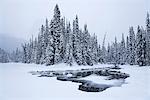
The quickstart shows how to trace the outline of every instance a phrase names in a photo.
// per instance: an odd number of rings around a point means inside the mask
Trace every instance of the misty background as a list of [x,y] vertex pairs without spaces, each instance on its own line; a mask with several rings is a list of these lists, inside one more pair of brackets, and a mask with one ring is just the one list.
[[121,38],[123,32],[125,36],[128,35],[129,27],[133,26],[136,33],[137,28],[138,24],[145,27],[145,23],[146,17],[147,12],[150,12],[150,0],[81,0],[27,0],[0,0],[0,47],[10,52],[16,48],[21,46],[21,44],[30,39],[32,35],[36,37],[42,24],[45,24],[45,20],[46,18],[51,19],[53,15],[53,11],[56,4],[58,4],[61,12],[61,17],[65,16],[67,20],[72,22],[76,15],[77,14],[79,18],[79,22],[80,28],[83,28],[84,24],[88,24],[88,29],[91,34],[95,33],[97,35],[99,43],[101,44],[103,40],[105,32],[106,34],[106,44],[109,42],[114,41],[114,40],[115,35],[120,42]]

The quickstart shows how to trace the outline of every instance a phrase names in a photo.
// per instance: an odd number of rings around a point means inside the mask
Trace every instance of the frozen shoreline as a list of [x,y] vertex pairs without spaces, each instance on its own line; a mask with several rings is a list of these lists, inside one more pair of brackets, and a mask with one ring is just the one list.
[[[54,68],[56,66],[46,67],[40,65],[30,64],[24,64],[8,63],[4,64],[0,63],[0,99],[3,100],[51,100],[49,99],[58,100],[71,100],[69,99],[76,100],[85,100],[89,99],[96,100],[100,99],[105,100],[134,100],[132,99],[139,100],[149,100],[150,94],[150,85],[149,87],[150,81],[150,72],[149,67],[143,67],[131,66],[127,65],[121,66],[121,72],[124,72],[130,74],[130,77],[126,79],[127,84],[125,84],[121,87],[113,87],[99,93],[88,93],[77,90],[78,86],[78,84],[77,83],[67,82],[57,81],[55,77],[50,79],[46,77],[42,78],[34,76],[28,73],[29,71],[38,70],[47,70],[54,69],[59,70],[63,69],[66,70],[66,69],[63,64],[57,66],[62,66],[62,68],[58,67]],[[96,66],[91,66],[94,67],[98,67],[98,65]],[[71,69],[71,67],[67,69],[67,70]],[[84,66],[84,68],[86,67],[88,66]],[[79,68],[77,69],[81,69],[81,67]],[[104,67],[106,66],[105,64]]]

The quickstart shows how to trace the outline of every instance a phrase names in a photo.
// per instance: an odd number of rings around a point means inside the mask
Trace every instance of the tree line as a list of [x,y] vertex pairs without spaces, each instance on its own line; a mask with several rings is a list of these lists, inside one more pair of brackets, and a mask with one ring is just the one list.
[[129,35],[125,38],[124,39],[124,34],[122,34],[122,39],[119,43],[116,37],[113,43],[108,43],[108,45],[106,48],[105,44],[105,35],[104,37],[102,45],[98,44],[97,37],[94,33],[92,36],[89,32],[86,23],[83,30],[79,26],[78,16],[73,20],[73,24],[71,26],[71,23],[64,18],[61,18],[61,14],[58,5],[56,5],[54,9],[54,13],[53,18],[49,21],[47,18],[44,26],[43,24],[38,35],[38,37],[34,38],[32,37],[29,42],[22,45],[23,50],[19,51],[18,49],[13,53],[10,55],[14,55],[10,58],[14,59],[16,59],[11,61],[18,62],[29,63],[44,64],[48,66],[60,63],[65,63],[71,66],[75,63],[79,65],[89,65],[91,66],[98,63],[120,64],[122,65],[126,64],[143,66],[148,65],[150,65],[150,24],[149,15],[147,12],[146,22],[146,26],[145,30],[142,26],[138,26],[136,33],[135,32],[133,27],[131,26],[129,29]]

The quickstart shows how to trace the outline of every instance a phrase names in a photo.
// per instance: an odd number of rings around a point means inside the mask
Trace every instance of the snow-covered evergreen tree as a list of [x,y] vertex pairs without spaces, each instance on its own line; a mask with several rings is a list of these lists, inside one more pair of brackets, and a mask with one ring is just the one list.
[[25,45],[22,45],[23,51],[23,57],[22,61],[23,63],[27,63],[28,58],[27,55],[27,44],[23,44]]
[[88,25],[84,25],[83,38],[84,36],[83,41],[83,53],[84,59],[87,65],[93,66],[91,65],[93,65],[92,58],[92,44],[90,38],[91,40],[90,35],[88,31],[87,26]]
[[66,40],[67,36],[66,35],[66,30],[65,17],[61,19],[61,28],[62,32],[61,39],[62,43],[61,41],[62,44],[61,55],[62,62],[64,62],[64,58],[66,50],[66,43],[67,45]]
[[113,59],[114,57],[114,62],[115,66],[117,63],[118,65],[120,60],[119,57],[119,53],[118,55],[119,52],[118,47],[117,38],[115,36],[114,48],[114,52],[113,55],[114,53]]
[[45,61],[46,59],[46,65],[48,66],[49,65],[53,65],[54,63],[54,49],[52,45],[52,43],[49,43],[46,49],[46,56]]
[[65,25],[65,19],[63,17],[60,22],[60,27],[61,31],[60,38],[60,47],[59,45],[60,49],[60,62],[63,62],[64,57],[65,53],[65,41],[64,43],[65,39],[65,32],[66,34]]
[[9,54],[4,50],[0,48],[0,63],[5,63],[9,62]]
[[129,53],[130,51],[129,56],[130,60],[129,58],[129,63],[130,65],[134,65],[135,63],[135,34],[132,26],[131,28],[130,26],[129,31]]
[[146,29],[145,31],[143,27],[141,28],[142,32],[142,41],[143,39],[142,48],[143,48],[142,51],[143,62],[143,66],[147,65],[146,64],[146,51],[147,53],[146,48]]
[[82,61],[81,63],[82,59],[82,51],[80,41],[81,43],[80,39],[81,41],[80,37],[81,38],[79,30],[78,20],[78,16],[76,16],[76,18],[73,22],[73,35],[72,40],[73,38],[72,42],[73,40],[73,56],[75,61],[78,65],[82,65]]
[[93,37],[91,37],[90,41],[91,39],[91,44],[92,50],[91,55],[93,64],[97,64],[98,62],[98,57],[97,59],[98,52],[98,48],[97,35],[96,37],[95,33]]
[[49,42],[48,37],[49,33],[50,35],[49,30],[49,23],[47,17],[46,20],[44,35],[44,45],[45,51],[48,44],[48,40]]
[[62,44],[63,40],[62,36],[63,38],[62,34],[63,36],[62,31],[61,23],[60,19],[61,21],[60,16],[61,18],[60,11],[58,5],[56,5],[54,10],[53,23],[54,30],[53,31],[54,45],[54,55],[55,53],[54,60],[55,65],[56,64],[61,62],[62,61],[61,54],[62,56],[63,42]]
[[146,36],[145,38],[146,34],[144,30],[139,27],[141,26],[138,26],[137,33],[136,43],[138,44],[136,44],[137,46],[136,52],[137,56],[136,54],[137,58],[137,64],[140,66],[145,66],[146,64]]
[[41,34],[40,35],[41,41],[40,45],[41,43],[40,47],[41,45],[41,54],[40,63],[43,64],[45,63],[45,57],[46,55],[45,54],[46,50],[45,52],[46,49],[45,44],[46,46],[45,39],[45,35],[44,37],[45,33],[44,35],[45,31],[45,28],[43,24],[41,27]]
[[130,55],[129,46],[129,39],[127,35],[126,42],[126,57],[125,55],[126,59],[125,62],[126,60],[126,64],[129,64],[130,59],[129,61],[130,57],[129,59],[130,56],[128,55]]
[[149,13],[147,13],[146,24],[146,61],[147,65],[150,65],[150,22]]
[[102,54],[102,50],[100,45],[98,45],[98,61],[99,63],[103,63]]
[[32,38],[31,37],[29,45],[30,55],[30,63],[34,63],[34,46],[33,35]]
[[122,38],[120,46],[120,63],[121,65],[125,64],[126,51],[125,45],[124,34],[122,34]]
[[65,64],[66,63],[71,66],[72,66],[73,60],[73,53],[72,40],[72,34],[70,26],[70,22],[68,25],[67,23],[66,35],[67,33],[66,47],[65,58],[64,62],[65,60]]
[[38,46],[37,42],[38,44],[37,39],[36,37],[35,40],[33,42],[33,56],[32,54],[33,58],[33,63],[37,63],[37,56],[38,58],[37,51]]
[[111,48],[109,42],[108,44],[106,56],[106,61],[107,63],[111,63],[112,59],[111,54]]
[[22,62],[22,53],[18,48],[14,51],[13,52],[11,55],[11,61],[14,62]]
[[110,63],[113,64],[115,63],[115,58],[116,60],[115,53],[115,46],[113,42],[110,46],[110,56],[111,60]]
[[104,63],[106,63],[106,50],[105,43],[106,33],[104,36],[102,47],[102,63],[106,64]]
[[30,43],[25,44],[27,45],[27,63],[31,63],[31,57],[32,51],[31,50]]
[[51,20],[50,25],[50,30],[49,34],[47,38],[48,38],[48,44],[46,50],[46,65],[53,65],[54,63],[55,51],[54,38],[54,29],[53,20]]
[[40,62],[42,54],[41,41],[41,34],[39,32],[38,36],[37,45],[37,55],[36,64],[40,64]]
[[80,28],[80,34],[81,38],[80,36],[80,41],[81,45],[80,43],[81,47],[81,51],[82,57],[82,62],[81,60],[82,65],[88,65],[86,64],[85,53],[86,53],[84,43],[85,42],[84,39],[84,37],[85,39],[84,34]]

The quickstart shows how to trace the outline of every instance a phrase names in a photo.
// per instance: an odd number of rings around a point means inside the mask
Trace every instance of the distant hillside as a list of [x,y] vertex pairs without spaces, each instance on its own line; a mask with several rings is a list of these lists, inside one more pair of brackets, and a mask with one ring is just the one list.
[[21,44],[25,42],[25,40],[13,37],[5,35],[6,34],[0,34],[0,48],[1,48],[8,52],[12,52],[14,50],[18,47],[19,48],[21,48]]

